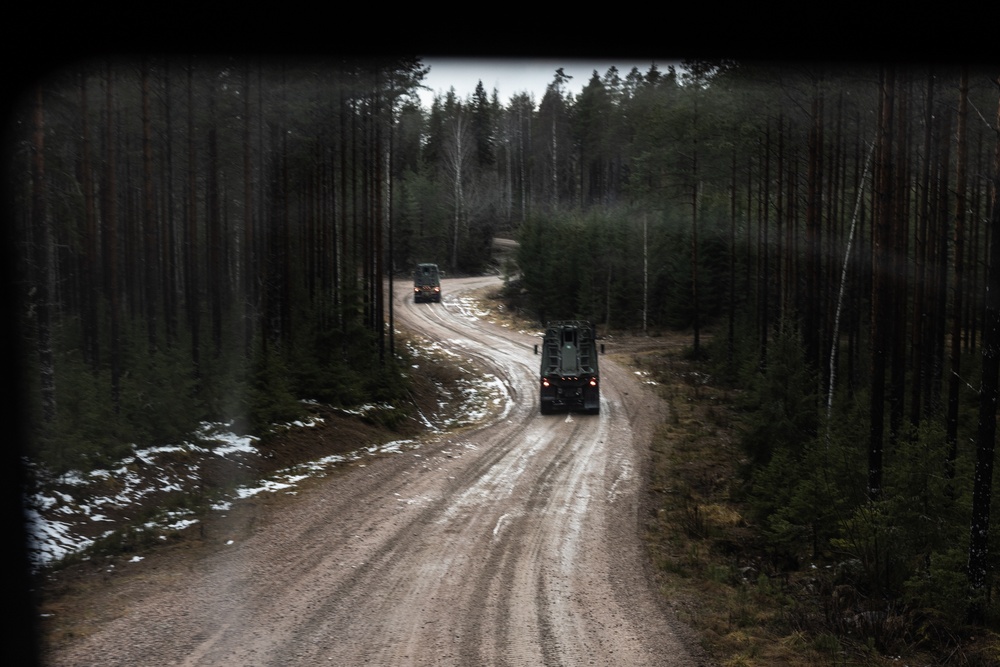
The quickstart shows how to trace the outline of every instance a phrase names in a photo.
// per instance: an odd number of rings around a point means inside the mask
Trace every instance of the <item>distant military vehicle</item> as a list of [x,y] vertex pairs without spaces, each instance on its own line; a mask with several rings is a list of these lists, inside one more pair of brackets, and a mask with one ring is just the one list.
[[[547,324],[541,348],[540,387],[540,411],[547,415],[557,408],[581,408],[591,414],[598,414],[600,405],[600,387],[598,353],[595,328],[590,322],[574,320],[570,321],[552,321]],[[535,345],[535,353],[539,354],[539,345]],[[603,343],[599,349],[603,353]]]
[[441,302],[441,296],[440,273],[437,264],[429,263],[422,263],[417,265],[414,275],[414,302]]

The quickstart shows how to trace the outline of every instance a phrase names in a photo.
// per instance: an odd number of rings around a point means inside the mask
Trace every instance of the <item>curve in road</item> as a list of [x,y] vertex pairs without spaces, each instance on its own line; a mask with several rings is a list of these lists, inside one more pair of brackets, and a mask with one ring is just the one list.
[[610,362],[603,364],[601,414],[564,413],[542,416],[537,409],[535,337],[491,324],[471,314],[464,298],[472,291],[498,284],[496,277],[444,280],[442,304],[414,304],[403,282],[394,291],[398,322],[495,372],[510,400],[488,424],[456,433],[437,435],[418,449],[387,457],[325,481],[263,525],[246,541],[208,558],[191,571],[160,570],[149,575],[161,584],[124,600],[121,615],[55,656],[55,665],[172,665],[701,665],[681,639],[686,630],[670,616],[650,586],[638,532],[645,446],[663,407],[626,371]]

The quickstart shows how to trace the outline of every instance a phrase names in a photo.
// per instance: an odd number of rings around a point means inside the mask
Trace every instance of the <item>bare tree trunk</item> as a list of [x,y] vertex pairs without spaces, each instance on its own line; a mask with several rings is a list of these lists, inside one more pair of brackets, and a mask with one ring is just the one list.
[[388,125],[388,146],[385,172],[386,176],[386,216],[388,228],[388,266],[385,272],[388,283],[387,308],[388,326],[388,339],[390,359],[395,359],[394,312],[394,287],[393,283],[395,254],[394,253],[394,235],[393,196],[394,170],[393,166],[395,137],[395,120],[394,116],[395,94],[394,90],[391,86],[388,107],[389,120]]
[[444,147],[444,158],[451,180],[454,211],[453,222],[453,232],[451,258],[451,267],[453,271],[457,269],[460,230],[464,220],[466,211],[463,184],[469,164],[473,155],[474,145],[468,126],[468,122],[463,115],[458,115],[454,118],[452,127]]
[[[293,339],[292,284],[291,231],[291,191],[289,179],[288,156],[288,133],[280,126],[280,154],[277,158],[280,162],[280,209],[273,223],[279,225],[279,248],[280,268],[279,285],[280,339],[283,345],[290,345]],[[285,91],[283,71],[282,82],[282,90]],[[283,99],[283,105],[287,102]]]
[[919,186],[917,229],[915,233],[915,277],[914,313],[911,348],[915,375],[912,382],[910,409],[910,422],[915,427],[922,421],[924,393],[930,370],[926,357],[930,335],[930,330],[927,322],[929,315],[930,293],[927,284],[931,274],[928,262],[931,250],[929,223],[929,196],[933,141],[933,106],[934,84],[933,75],[929,73],[924,118],[923,157]]
[[143,135],[142,141],[143,153],[143,212],[145,272],[145,288],[144,309],[146,316],[148,349],[152,352],[157,347],[156,315],[157,309],[157,280],[159,275],[158,264],[161,245],[154,207],[152,136],[152,124],[150,103],[148,59],[143,58],[141,76],[142,117]]
[[831,417],[836,378],[836,352],[840,335],[840,326],[841,314],[848,275],[848,270],[852,260],[852,254],[858,218],[861,211],[863,196],[863,186],[867,179],[868,169],[875,146],[873,142],[860,180],[854,209],[848,234],[840,280],[840,284],[834,317],[832,342],[829,363],[829,373],[827,403],[827,417]]
[[197,255],[197,211],[196,178],[197,166],[196,162],[193,81],[193,64],[189,64],[187,87],[188,109],[188,159],[187,208],[185,224],[184,247],[185,307],[187,322],[191,337],[191,356],[196,375],[200,375],[200,310],[199,277]]
[[[206,264],[206,284],[209,293],[213,354],[216,358],[222,353],[222,295],[225,270],[222,251],[223,237],[220,204],[220,195],[217,129],[212,118],[208,132],[208,154],[206,196],[207,251]],[[214,102],[209,105],[214,107]]]
[[520,159],[519,163],[520,171],[520,190],[521,220],[522,224],[527,218],[528,177],[526,173],[526,146],[530,146],[530,115],[527,124],[529,132],[524,132],[523,107],[519,106],[518,110],[520,147]]
[[243,115],[243,169],[244,191],[244,220],[241,280],[242,281],[244,354],[249,356],[252,344],[255,316],[254,310],[256,287],[256,256],[254,251],[256,240],[254,226],[255,222],[253,213],[254,197],[250,125],[249,64],[244,73],[243,90],[244,96]]
[[700,321],[699,282],[698,268],[699,256],[698,228],[700,207],[700,183],[697,179],[697,154],[696,156],[695,179],[692,192],[692,237],[691,254],[693,321],[693,354],[695,358],[700,358],[700,341],[701,325]]
[[736,288],[735,284],[736,276],[735,265],[736,245],[737,209],[737,150],[734,144],[732,149],[730,183],[730,223],[729,246],[729,288],[727,314],[728,321],[727,340],[727,352],[726,367],[731,374],[735,372],[735,340]]
[[113,72],[108,64],[106,79],[106,136],[107,148],[103,227],[106,235],[105,243],[106,255],[105,262],[108,268],[107,290],[109,299],[110,333],[111,386],[112,401],[116,415],[120,408],[121,354],[119,288],[117,199],[116,184],[116,164],[114,123]]
[[84,200],[85,229],[84,234],[85,253],[82,286],[83,328],[84,356],[94,369],[99,367],[100,331],[98,316],[99,285],[98,274],[98,234],[96,205],[94,195],[94,177],[90,154],[91,150],[91,143],[86,81],[86,75],[82,74],[81,79],[82,157],[81,175]]
[[909,189],[910,163],[906,154],[909,144],[907,135],[909,114],[907,110],[910,82],[909,74],[905,74],[902,82],[897,81],[896,91],[897,109],[895,124],[895,152],[891,235],[892,241],[891,296],[888,305],[891,309],[890,367],[889,416],[889,445],[894,446],[898,440],[904,419],[906,367],[905,330],[908,302],[909,246]]
[[167,345],[174,346],[178,334],[177,311],[177,253],[174,214],[173,175],[173,139],[171,93],[169,71],[169,58],[163,61],[164,75],[165,153],[166,166],[162,173],[163,183],[163,215],[162,235],[164,239],[163,252],[162,277],[161,281],[165,331]]
[[931,243],[929,266],[931,273],[928,283],[933,289],[930,298],[926,347],[929,369],[925,383],[925,395],[924,414],[929,417],[939,415],[941,409],[945,338],[947,317],[947,279],[950,260],[950,239],[948,233],[948,210],[950,133],[950,118],[948,110],[939,109],[936,115],[936,158],[932,167],[931,182],[929,239]]
[[953,302],[948,403],[946,426],[946,440],[949,449],[946,473],[949,479],[954,478],[954,468],[958,450],[957,443],[958,438],[959,396],[961,385],[961,337],[963,297],[965,229],[967,147],[966,142],[966,129],[968,102],[968,73],[964,68],[961,75],[956,136],[957,145],[955,194],[956,198],[954,237],[954,279]]
[[42,89],[40,84],[35,91],[35,104],[33,112],[32,171],[32,220],[35,267],[35,273],[33,281],[34,293],[32,304],[35,314],[37,349],[40,379],[42,418],[46,423],[52,423],[56,418],[55,367],[52,338],[53,316],[53,300],[55,293],[55,270],[53,252],[53,242],[47,208],[47,188],[45,172],[45,120]]
[[806,221],[807,231],[807,280],[805,342],[807,359],[810,367],[821,368],[820,347],[823,336],[824,319],[823,264],[823,239],[822,216],[823,185],[825,177],[824,168],[824,99],[821,93],[815,92],[813,97],[811,114],[812,124],[809,134],[808,185]]
[[[981,597],[986,585],[988,558],[988,545],[998,401],[998,385],[1000,381],[1000,132],[998,132],[993,171],[992,198],[992,212],[990,218],[990,246],[982,350],[983,355],[977,443],[977,454],[974,478],[972,516],[971,520],[968,575],[971,601],[969,612],[970,620],[981,624],[985,613],[985,606]],[[1000,103],[998,105],[995,129],[1000,127]]]
[[383,195],[384,177],[384,165],[381,109],[382,99],[377,91],[380,84],[380,78],[376,70],[375,83],[376,91],[373,95],[374,117],[373,171],[374,181],[373,201],[374,205],[373,215],[374,227],[374,247],[373,288],[375,292],[375,316],[374,323],[377,336],[379,366],[384,368],[386,345],[385,308],[384,300],[385,294],[383,285],[385,276],[383,239],[384,219]]
[[895,77],[894,69],[883,70],[880,95],[880,111],[876,168],[876,215],[873,233],[873,275],[871,317],[871,335],[872,339],[871,362],[870,434],[868,460],[868,495],[870,499],[878,499],[882,492],[885,395],[887,356],[890,326],[889,321],[888,286],[891,264],[891,234],[893,173],[892,137]]
[[783,244],[783,233],[785,210],[785,190],[786,186],[784,113],[779,113],[778,123],[777,161],[775,172],[777,191],[775,195],[775,247],[773,261],[775,276],[774,282],[776,313],[780,328],[786,314],[786,305],[784,299],[785,290],[783,286],[788,280],[783,260],[783,252],[788,250]]
[[559,200],[558,177],[558,150],[557,133],[556,114],[554,109],[553,114],[551,130],[551,179],[552,195],[551,204],[554,210],[558,205]]
[[758,256],[760,260],[759,282],[760,352],[759,366],[762,370],[767,368],[770,324],[769,302],[770,260],[769,246],[770,182],[771,178],[770,153],[770,124],[768,123],[765,132],[764,142],[763,171],[761,180],[762,190],[760,198],[761,203],[758,227]]

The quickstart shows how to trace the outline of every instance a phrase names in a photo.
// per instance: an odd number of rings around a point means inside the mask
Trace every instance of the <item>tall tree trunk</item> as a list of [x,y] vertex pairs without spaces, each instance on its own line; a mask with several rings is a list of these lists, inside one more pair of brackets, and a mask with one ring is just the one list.
[[52,235],[47,208],[48,196],[45,169],[45,119],[42,88],[39,84],[35,92],[35,105],[33,111],[32,168],[32,221],[34,251],[35,273],[33,280],[34,293],[31,304],[35,314],[37,350],[40,380],[42,418],[45,423],[52,423],[56,416],[56,373],[53,349],[53,335],[55,283],[55,272]]
[[83,340],[84,356],[94,370],[98,369],[100,360],[100,329],[98,317],[99,290],[98,259],[98,232],[96,204],[94,194],[94,176],[91,158],[91,144],[87,89],[86,82],[87,77],[84,73],[81,77],[81,91],[82,147],[81,186],[83,190],[85,226],[84,235],[84,257],[81,300],[83,309]]
[[207,148],[206,213],[207,237],[206,270],[206,284],[209,294],[213,356],[217,358],[222,352],[222,317],[223,283],[225,279],[225,265],[223,255],[223,236],[220,203],[220,194],[218,152],[218,135],[215,120],[215,107],[214,92],[209,91],[209,122]]
[[928,345],[931,364],[926,390],[925,415],[940,416],[942,407],[942,385],[945,362],[945,351],[948,293],[948,277],[951,243],[948,206],[951,121],[948,109],[939,109],[937,113],[936,157],[932,173],[931,203],[932,207],[930,236],[933,242],[932,260],[929,264],[932,268],[933,295],[929,320],[931,328]]
[[905,324],[907,315],[908,294],[909,220],[909,181],[910,171],[907,153],[909,143],[907,133],[909,116],[907,112],[910,78],[907,73],[902,82],[897,81],[897,111],[895,121],[895,153],[891,235],[892,241],[891,296],[888,305],[891,309],[891,339],[889,345],[890,377],[889,406],[889,445],[894,446],[898,440],[904,419],[906,366]]
[[977,438],[977,451],[973,491],[973,502],[970,535],[968,576],[971,602],[969,612],[970,620],[978,623],[983,621],[985,610],[981,596],[986,586],[988,559],[988,546],[998,402],[998,384],[1000,380],[1000,130],[1000,103],[998,107],[994,128],[997,133],[993,172],[989,257],[982,349],[983,358]]
[[[856,200],[846,241],[843,263],[839,281],[839,291],[833,320],[831,350],[830,354],[827,402],[826,408],[828,419],[832,414],[833,400],[837,375],[836,368],[837,349],[839,348],[841,315],[846,287],[848,281],[849,269],[853,262],[853,253],[858,220],[860,214],[862,210],[863,188],[866,181],[869,164],[875,146],[873,142],[868,158],[865,163],[864,172],[855,182],[855,187],[857,191]],[[848,373],[849,379],[852,374]]]
[[338,217],[340,224],[340,242],[341,260],[338,265],[338,288],[336,292],[336,302],[338,306],[338,315],[342,330],[341,340],[342,354],[346,360],[346,332],[347,328],[346,305],[347,286],[350,274],[348,270],[349,262],[353,262],[353,256],[350,251],[350,245],[349,232],[351,228],[348,217],[350,200],[348,196],[348,156],[349,136],[348,131],[350,115],[350,106],[345,97],[346,85],[341,85],[340,90],[339,108],[340,112],[339,125],[340,166],[339,175],[340,184],[339,191],[340,212]]
[[250,109],[250,97],[249,82],[250,68],[248,63],[244,70],[243,91],[243,167],[244,197],[243,244],[241,256],[242,266],[240,273],[241,283],[240,287],[243,303],[243,339],[244,354],[249,357],[252,347],[255,317],[254,311],[256,279],[256,256],[254,251],[256,240],[254,225],[254,198]]
[[912,327],[911,344],[914,373],[911,390],[910,423],[915,427],[922,421],[924,393],[931,370],[927,361],[927,353],[930,331],[928,324],[931,289],[927,289],[931,274],[928,264],[932,247],[929,226],[929,197],[933,144],[933,114],[934,80],[933,74],[929,72],[928,77],[924,116],[923,156],[918,191],[917,226],[914,239],[915,276],[914,315]]
[[759,290],[760,335],[761,339],[759,367],[763,370],[767,368],[770,324],[770,299],[769,288],[770,280],[769,223],[771,203],[770,187],[771,171],[771,137],[770,124],[765,128],[763,166],[763,171],[761,179],[762,189],[760,200],[760,216],[758,228],[758,255],[760,259]]
[[118,414],[120,406],[121,354],[118,233],[116,163],[115,146],[117,139],[114,129],[114,112],[113,71],[108,64],[106,76],[106,169],[103,218],[105,234],[105,262],[108,270],[107,289],[109,301],[110,333],[111,389],[114,412]]
[[152,124],[150,104],[149,77],[149,67],[147,58],[143,58],[141,70],[142,125],[143,129],[142,147],[143,153],[143,226],[145,277],[144,310],[146,317],[148,350],[152,353],[157,347],[156,315],[158,308],[157,300],[158,260],[161,246],[154,206],[152,138]]
[[[521,140],[520,160],[521,184],[521,223],[528,219],[528,190],[529,178],[526,171],[527,155],[527,146],[531,146],[531,116],[529,113],[526,121],[523,117],[524,113],[524,107],[519,104],[517,109],[518,131],[518,135]],[[527,124],[528,132],[523,131],[525,124]]]
[[873,276],[871,318],[871,369],[870,428],[868,462],[868,497],[873,500],[880,498],[882,492],[886,370],[889,335],[891,330],[888,282],[890,278],[892,246],[891,230],[894,177],[892,145],[895,81],[894,69],[883,70],[881,78],[880,109],[876,171],[876,215],[873,227]]
[[736,308],[736,288],[735,284],[736,276],[735,260],[736,254],[737,200],[737,150],[734,142],[731,157],[730,192],[730,217],[728,271],[728,298],[727,315],[728,325],[727,329],[726,368],[730,374],[735,374],[735,330]]
[[388,312],[388,352],[391,359],[395,359],[394,312],[394,287],[393,283],[395,254],[394,253],[394,217],[393,198],[394,170],[393,166],[394,156],[395,121],[394,116],[395,92],[391,87],[390,92],[387,112],[389,117],[388,132],[387,169],[386,197],[387,207],[386,216],[388,228],[388,265],[386,271],[388,286],[387,308]]
[[[281,196],[280,218],[276,221],[280,226],[280,302],[280,324],[281,340],[284,346],[292,345],[293,335],[292,271],[291,240],[291,220],[292,196],[288,161],[288,131],[282,131],[280,144]],[[283,107],[287,102],[283,98]],[[286,90],[283,84],[281,90]]]
[[459,114],[454,119],[444,147],[444,157],[451,183],[454,208],[451,251],[450,261],[452,270],[457,270],[459,241],[461,227],[466,221],[465,195],[463,188],[463,184],[473,153],[474,146],[472,140],[467,121],[463,115]]
[[196,376],[200,376],[200,283],[198,267],[197,218],[197,202],[196,177],[197,171],[196,154],[193,83],[193,62],[188,67],[187,93],[188,109],[187,125],[188,129],[187,202],[184,241],[185,305],[186,318],[191,338],[191,357]]
[[948,457],[946,472],[949,479],[954,478],[954,469],[957,453],[959,406],[961,383],[961,336],[963,305],[966,190],[966,171],[967,157],[966,130],[968,99],[968,74],[966,69],[961,72],[956,137],[957,146],[956,165],[954,244],[954,280],[949,383],[947,416],[946,423],[946,441],[948,445]]
[[821,213],[823,174],[823,151],[822,147],[823,103],[821,94],[817,92],[813,95],[811,111],[812,124],[809,131],[808,144],[807,202],[806,221],[807,247],[805,321],[804,330],[807,361],[810,367],[819,368],[819,349],[822,325],[821,319],[822,307],[821,281],[822,271],[822,244]]
[[786,316],[784,298],[785,290],[783,285],[787,280],[783,263],[783,250],[787,250],[782,246],[785,209],[785,173],[784,116],[783,112],[778,115],[777,126],[777,163],[775,169],[776,184],[775,205],[775,237],[773,263],[775,276],[772,283],[775,290],[774,300],[777,311],[776,316],[780,324]]
[[[697,166],[694,173],[695,179],[692,190],[692,215],[691,270],[693,319],[692,323],[693,331],[693,354],[696,359],[700,357],[701,322],[698,266],[699,258],[698,226],[699,222],[700,189],[701,183],[697,179]],[[697,165],[697,155],[695,155],[695,164]]]
[[[373,210],[374,230],[374,274],[373,286],[375,293],[375,317],[374,322],[376,330],[378,347],[378,359],[380,367],[385,366],[386,337],[385,325],[384,256],[383,239],[384,219],[383,193],[385,170],[382,141],[381,97],[377,92],[373,95],[374,113],[374,157],[374,187],[373,196],[374,206]],[[375,80],[376,91],[380,83],[377,71]]]
[[165,334],[168,345],[173,346],[176,342],[178,334],[177,309],[177,258],[176,235],[174,218],[173,165],[173,119],[169,70],[169,59],[163,61],[164,73],[165,156],[166,165],[163,174],[163,215],[162,236],[164,240],[161,284],[163,293],[162,298],[164,313]]
[[551,186],[552,190],[551,205],[554,211],[558,206],[559,199],[558,178],[558,150],[557,133],[556,112],[553,108],[551,131]]
[[272,347],[279,344],[281,340],[281,315],[279,307],[280,292],[281,242],[281,224],[284,194],[282,181],[279,129],[276,123],[268,122],[267,175],[268,195],[266,199],[268,208],[262,228],[266,236],[262,251],[264,266],[262,274],[262,305],[261,312],[263,333],[262,338],[263,352],[266,357]]

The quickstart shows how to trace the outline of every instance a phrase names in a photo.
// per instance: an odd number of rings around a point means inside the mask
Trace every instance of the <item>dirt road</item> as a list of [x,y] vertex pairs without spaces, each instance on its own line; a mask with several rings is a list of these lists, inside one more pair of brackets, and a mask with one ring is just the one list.
[[681,642],[684,631],[659,604],[646,577],[638,532],[644,444],[661,407],[627,372],[609,361],[602,365],[602,403],[600,416],[560,413],[542,417],[537,408],[535,337],[490,324],[469,314],[462,294],[497,282],[496,278],[445,280],[442,304],[413,304],[407,283],[395,285],[397,322],[490,369],[500,378],[510,400],[498,407],[498,419],[482,428],[441,436],[420,448],[384,458],[321,482],[246,538],[191,565],[150,564],[148,573],[118,594],[121,612],[50,656],[53,665],[306,665],[526,665],[702,665]]

